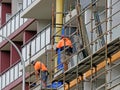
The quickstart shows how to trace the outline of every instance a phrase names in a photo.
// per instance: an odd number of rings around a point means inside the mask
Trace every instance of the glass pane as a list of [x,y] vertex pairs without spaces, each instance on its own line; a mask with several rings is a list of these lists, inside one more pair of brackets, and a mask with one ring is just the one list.
[[28,0],[28,7],[31,3],[31,0]]
[[22,65],[20,61],[19,66],[19,76],[23,75],[22,74]]
[[50,43],[50,26],[46,31],[46,45]]
[[40,50],[40,35],[38,35],[36,39],[36,52]]
[[2,88],[6,87],[5,86],[5,81],[6,83],[5,78],[5,74],[3,74],[2,77]]
[[10,76],[9,72],[10,72],[9,70],[6,74],[6,85],[8,85],[10,80],[9,74]]
[[34,55],[35,53],[35,41],[34,39],[31,43],[31,55]]
[[11,25],[10,21],[11,22],[10,20],[7,25],[7,36],[11,35],[10,34],[11,28],[10,24]]
[[11,22],[12,22],[11,31],[11,33],[14,32],[15,26],[15,22],[14,17]]
[[0,90],[2,90],[2,81],[0,76]]
[[16,65],[15,68],[15,79],[19,78],[18,77],[18,65]]
[[18,14],[15,19],[16,19],[15,30],[19,27],[19,14]]
[[13,80],[14,74],[14,70],[15,69],[11,68],[10,73],[10,81],[11,83],[14,79]]
[[120,26],[117,27],[112,30],[112,40],[116,39],[116,38],[120,37]]
[[22,50],[22,55],[25,62],[26,59],[26,47],[23,47]]
[[20,27],[23,23],[23,18],[20,18]]
[[24,22],[26,22],[28,20],[24,18]]
[[23,11],[25,9],[27,4],[27,0],[23,0]]
[[[2,35],[2,30],[0,30],[0,35]],[[0,42],[2,42],[2,37],[0,37]]]
[[29,57],[30,53],[30,42],[27,46],[27,53],[26,51],[27,54],[26,56],[28,60],[30,56]]
[[6,33],[6,24],[3,28],[3,36],[5,36],[5,38],[7,34]]
[[41,35],[41,50],[45,45],[45,32],[42,32]]

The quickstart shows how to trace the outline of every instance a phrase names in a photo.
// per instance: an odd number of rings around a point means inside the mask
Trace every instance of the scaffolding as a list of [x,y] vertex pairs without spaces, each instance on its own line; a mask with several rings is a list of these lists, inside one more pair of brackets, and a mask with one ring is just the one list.
[[[120,32],[115,28],[120,27],[120,22],[117,23],[113,25],[115,15],[119,16],[120,12],[120,8],[116,11],[112,10],[116,8],[113,8],[118,5],[118,2],[120,5],[120,0],[114,0],[116,1],[108,0],[92,0],[92,2],[84,8],[82,8],[81,2],[78,0],[65,0],[64,3],[64,9],[66,9],[63,13],[63,25],[55,22],[54,17],[55,19],[56,12],[55,14],[54,8],[55,8],[53,3],[52,14],[52,25],[51,46],[51,55],[49,58],[46,51],[46,60],[50,59],[52,64],[51,64],[49,72],[50,73],[49,82],[49,83],[58,82],[63,82],[63,84],[61,87],[65,90],[88,90],[87,88],[90,90],[111,90],[115,87],[120,84],[120,75],[119,75],[115,77],[112,76],[112,70],[113,70],[120,66],[120,62],[118,62],[120,58],[119,53],[120,55],[120,37],[118,36],[113,36],[113,35],[116,31]],[[69,66],[68,70],[66,71],[65,72],[63,68],[58,69],[58,67],[63,64],[61,63],[56,66],[55,67],[54,61],[55,63],[56,58],[58,58],[58,54],[55,54],[55,51],[54,46],[55,46],[57,42],[55,40],[56,37],[61,37],[57,34],[63,32],[61,31],[63,30],[55,32],[56,28],[61,28],[61,25],[64,27],[64,32],[65,36],[70,38],[72,40],[73,48],[73,54],[67,58],[65,59],[69,61],[68,67]],[[101,1],[105,3],[104,4],[101,8],[99,5]],[[84,87],[86,83],[87,84],[89,83],[88,87]],[[63,50],[60,54],[64,54],[65,50]],[[55,90],[52,88],[48,88],[48,90]],[[57,87],[56,90],[61,90],[61,89]],[[99,82],[100,79],[103,82]],[[101,17],[104,16],[103,20]],[[77,15],[72,15],[75,13]],[[61,14],[62,13],[58,13],[56,14]],[[87,16],[88,14],[89,12],[89,16]],[[43,90],[45,89],[40,89]]]

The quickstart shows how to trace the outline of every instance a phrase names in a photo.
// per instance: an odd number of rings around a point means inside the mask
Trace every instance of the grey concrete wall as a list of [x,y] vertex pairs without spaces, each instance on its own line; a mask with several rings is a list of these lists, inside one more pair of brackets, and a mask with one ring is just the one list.
[[37,32],[41,31],[45,26],[51,23],[51,21],[49,20],[37,20]]

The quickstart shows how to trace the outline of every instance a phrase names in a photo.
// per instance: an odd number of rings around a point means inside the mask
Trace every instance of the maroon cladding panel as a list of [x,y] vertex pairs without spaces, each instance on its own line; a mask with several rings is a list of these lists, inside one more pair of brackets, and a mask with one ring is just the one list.
[[30,90],[29,87],[29,83],[26,82],[25,85],[25,90]]
[[25,31],[23,36],[24,40],[23,38],[24,42],[23,40],[24,44],[32,37],[36,34],[36,31]]
[[[12,65],[16,63],[16,61],[17,63],[19,59],[20,61],[20,57],[17,51],[12,44],[10,47],[11,54],[10,59],[10,64]],[[17,46],[20,51],[21,51],[21,48],[22,42],[14,42],[16,46]]]
[[2,3],[1,8],[1,24],[3,25],[6,21],[6,13],[11,13],[11,4],[7,3]]
[[0,51],[0,73],[1,73],[5,70],[9,68],[10,64],[10,52],[8,51]]

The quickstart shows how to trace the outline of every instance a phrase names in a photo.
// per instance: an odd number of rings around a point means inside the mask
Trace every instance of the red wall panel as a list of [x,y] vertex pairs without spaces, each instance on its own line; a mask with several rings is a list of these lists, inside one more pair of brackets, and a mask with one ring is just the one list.
[[[10,64],[12,65],[20,60],[20,57],[17,51],[12,44],[10,47],[11,54],[10,57]],[[21,51],[21,48],[22,42],[14,42],[16,46],[17,46],[20,51]]]
[[10,52],[8,51],[0,51],[0,73],[7,69],[8,67],[9,69],[10,63]]
[[7,3],[2,3],[1,8],[1,24],[3,25],[6,21],[6,13],[11,13],[11,4]]
[[25,45],[25,41],[26,42],[32,37],[34,37],[32,36],[36,34],[36,31],[25,31],[23,36],[24,40],[23,38],[24,41],[23,41]]

